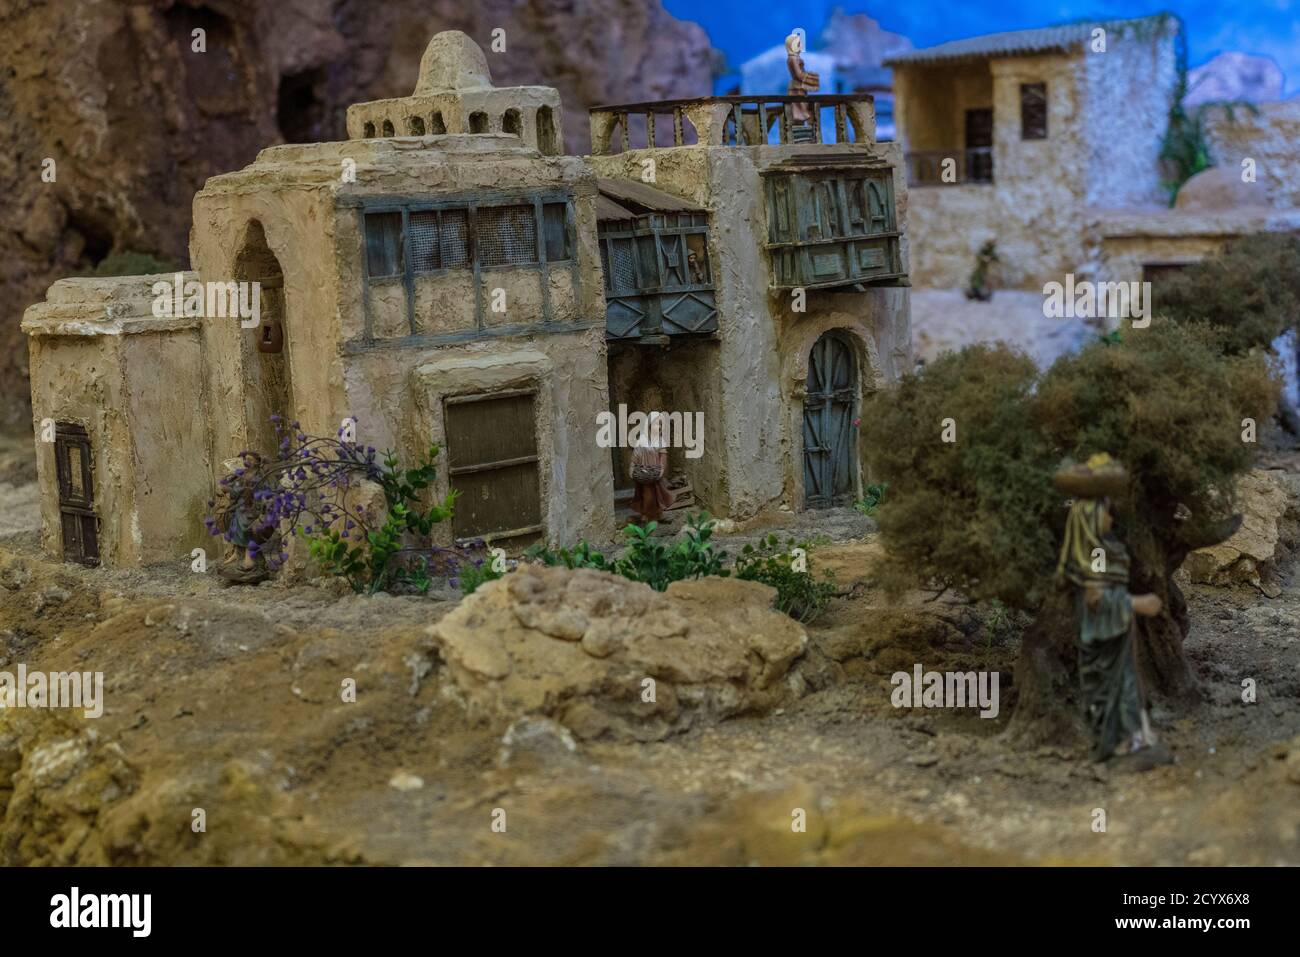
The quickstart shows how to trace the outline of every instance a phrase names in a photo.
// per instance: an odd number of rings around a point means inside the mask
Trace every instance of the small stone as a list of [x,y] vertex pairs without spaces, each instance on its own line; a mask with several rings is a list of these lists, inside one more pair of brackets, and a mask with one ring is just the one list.
[[395,772],[388,782],[389,786],[400,791],[410,791],[424,788],[424,780],[418,776],[402,770]]

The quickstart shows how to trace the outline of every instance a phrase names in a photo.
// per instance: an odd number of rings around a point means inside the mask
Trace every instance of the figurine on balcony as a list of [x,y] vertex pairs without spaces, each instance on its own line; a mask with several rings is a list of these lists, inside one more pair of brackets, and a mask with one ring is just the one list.
[[1112,758],[1123,743],[1129,746],[1119,760],[1129,770],[1143,770],[1173,761],[1169,751],[1155,742],[1137,669],[1135,614],[1150,618],[1160,614],[1163,604],[1157,595],[1129,593],[1129,554],[1124,544],[1114,534],[1110,497],[1127,487],[1127,471],[1104,452],[1079,465],[1065,462],[1052,479],[1059,490],[1073,496],[1056,574],[1077,588],[1079,621],[1078,654],[1085,715],[1094,739],[1093,759],[1103,761]]
[[[791,79],[787,91],[787,95],[796,96],[818,91],[820,85],[820,79],[818,74],[806,71],[802,56],[805,47],[803,33],[797,29],[786,38],[787,64]],[[805,128],[810,127],[812,105],[806,102],[796,102],[791,105],[792,125]]]

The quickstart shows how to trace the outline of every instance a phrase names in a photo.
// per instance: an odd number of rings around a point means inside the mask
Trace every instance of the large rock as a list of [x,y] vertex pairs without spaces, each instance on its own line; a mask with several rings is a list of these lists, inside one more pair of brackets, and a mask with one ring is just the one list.
[[717,577],[674,583],[662,595],[645,585],[599,571],[527,566],[483,586],[430,631],[472,713],[504,723],[529,714],[553,718],[583,740],[607,735],[623,739],[654,740],[685,729],[699,719],[715,720],[745,712],[766,710],[795,693],[781,679],[807,642],[802,626],[772,608],[774,590],[761,584]]
[[1282,481],[1272,472],[1254,468],[1238,481],[1239,509],[1243,517],[1243,523],[1236,533],[1223,543],[1191,553],[1183,565],[1192,582],[1225,585],[1248,583],[1267,588],[1259,576],[1273,561],[1280,541],[1279,523],[1288,508],[1288,491]]

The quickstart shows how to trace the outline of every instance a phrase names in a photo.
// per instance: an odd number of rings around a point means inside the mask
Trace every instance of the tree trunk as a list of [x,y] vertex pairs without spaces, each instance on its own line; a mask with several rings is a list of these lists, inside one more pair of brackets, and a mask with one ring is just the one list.
[[[1023,638],[1015,672],[1016,706],[1006,732],[1007,739],[1018,746],[1035,747],[1050,744],[1071,748],[1081,747],[1090,742],[1079,698],[1078,655],[1078,622],[1073,589],[1061,588],[1050,595]],[[1166,606],[1156,618],[1137,618],[1137,655],[1139,680],[1148,699],[1177,706],[1199,701],[1198,683],[1182,644],[1189,628],[1186,602],[1178,586],[1169,577],[1157,582],[1145,582],[1135,573],[1134,593],[1155,592]]]
[[1032,748],[1050,744],[1072,749],[1086,747],[1088,737],[1079,702],[1077,626],[1072,593],[1066,589],[1058,589],[1051,593],[1022,639],[1013,682],[1016,692],[1015,709],[1006,732],[1007,739],[1018,746]]

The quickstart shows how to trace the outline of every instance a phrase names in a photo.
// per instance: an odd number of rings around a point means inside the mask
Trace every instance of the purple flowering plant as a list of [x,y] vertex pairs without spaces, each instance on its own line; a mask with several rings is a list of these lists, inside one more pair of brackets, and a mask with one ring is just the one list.
[[[434,443],[412,468],[403,468],[393,452],[380,453],[345,437],[344,428],[331,438],[307,435],[298,424],[272,416],[279,441],[274,460],[252,452],[240,453],[241,465],[219,481],[221,502],[209,501],[212,513],[205,521],[209,532],[263,559],[273,571],[287,560],[283,536],[294,533],[307,541],[310,553],[326,573],[345,577],[359,594],[406,587],[423,593],[429,586],[429,556],[439,549],[406,545],[412,539],[425,544],[434,526],[451,518],[457,493],[453,491],[440,502],[425,506],[424,493],[436,478],[435,462],[441,447]],[[386,513],[378,520],[368,515],[364,506],[349,504],[348,495],[364,479],[382,487]]]

